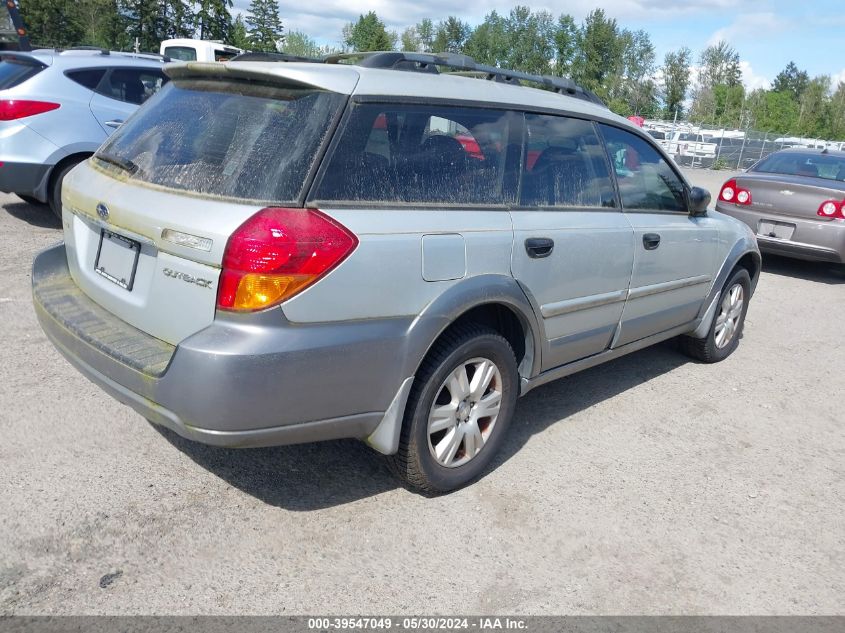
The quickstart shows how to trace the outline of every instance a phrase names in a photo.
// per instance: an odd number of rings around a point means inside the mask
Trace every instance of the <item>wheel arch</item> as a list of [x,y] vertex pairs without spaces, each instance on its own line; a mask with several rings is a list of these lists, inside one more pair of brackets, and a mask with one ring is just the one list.
[[378,427],[364,440],[375,450],[387,455],[396,454],[408,397],[417,371],[436,343],[448,332],[460,324],[477,322],[491,327],[503,335],[515,350],[521,379],[538,374],[544,333],[535,308],[517,282],[511,276],[490,274],[471,278],[454,285],[429,304],[414,321],[408,331],[400,387]]
[[740,238],[734,245],[725,259],[702,306],[698,326],[689,336],[700,339],[706,337],[716,313],[717,302],[723,287],[738,266],[747,269],[751,278],[751,294],[753,295],[760,273],[762,265],[762,258],[755,241],[752,236]]
[[410,333],[411,346],[409,350],[409,376],[414,374],[433,347],[448,331],[465,323],[477,323],[490,327],[500,333],[511,345],[517,358],[520,376],[528,378],[538,373],[542,344],[542,327],[534,307],[520,286],[512,277],[501,275],[481,275],[457,284],[441,295],[426,308],[415,321]]
[[68,165],[81,162],[93,155],[93,152],[87,151],[80,151],[66,156],[59,160],[49,171],[43,183],[39,188],[39,194],[43,195],[48,202],[58,174]]

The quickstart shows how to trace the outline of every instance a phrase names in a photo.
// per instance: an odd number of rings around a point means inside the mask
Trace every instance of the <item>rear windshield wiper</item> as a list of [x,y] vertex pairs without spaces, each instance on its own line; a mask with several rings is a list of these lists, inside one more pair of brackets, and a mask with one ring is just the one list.
[[95,158],[104,162],[118,167],[134,175],[139,170],[139,166],[131,160],[110,154],[100,153],[95,154]]

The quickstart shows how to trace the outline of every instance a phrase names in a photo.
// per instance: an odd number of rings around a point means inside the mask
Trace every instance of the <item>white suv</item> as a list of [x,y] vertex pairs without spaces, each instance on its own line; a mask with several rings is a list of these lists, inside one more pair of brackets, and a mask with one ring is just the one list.
[[168,81],[163,71],[163,60],[154,56],[117,53],[96,49],[44,50],[29,52],[0,52],[0,191],[15,193],[30,203],[46,203],[61,217],[60,194],[64,176],[80,162],[92,155],[107,137],[145,101]]

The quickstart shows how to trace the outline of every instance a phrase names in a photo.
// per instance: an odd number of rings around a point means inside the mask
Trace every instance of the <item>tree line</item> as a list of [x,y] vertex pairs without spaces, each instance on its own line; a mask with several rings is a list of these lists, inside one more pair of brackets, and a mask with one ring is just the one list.
[[252,0],[246,15],[231,17],[232,0],[19,0],[34,43],[53,46],[90,45],[119,50],[131,50],[137,41],[141,50],[156,51],[161,40],[182,36],[219,40],[253,51],[279,51],[310,57],[339,52],[386,50],[462,53],[481,63],[534,73],[566,76],[599,95],[615,113],[653,118],[684,119],[707,125],[831,139],[845,139],[845,82],[834,86],[829,75],[813,77],[790,61],[768,89],[749,90],[744,86],[739,54],[725,41],[707,47],[695,57],[689,47],[669,52],[659,61],[647,31],[626,29],[600,9],[593,10],[580,24],[571,16],[516,5],[507,15],[492,11],[475,27],[453,15],[437,21],[427,18],[399,32],[389,30],[375,12],[364,14],[344,27],[338,47],[322,46],[306,33],[284,31],[277,0]]

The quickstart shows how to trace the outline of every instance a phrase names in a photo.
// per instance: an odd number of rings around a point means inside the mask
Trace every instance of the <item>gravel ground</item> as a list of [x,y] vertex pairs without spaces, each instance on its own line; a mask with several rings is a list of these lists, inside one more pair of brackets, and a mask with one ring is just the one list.
[[[58,224],[48,213],[0,193],[0,366],[4,368],[0,391],[0,614],[438,613],[589,614],[845,614],[845,390],[841,387],[845,368],[845,272],[829,267],[768,257],[739,350],[724,363],[709,366],[691,362],[666,343],[530,392],[522,401],[498,466],[474,486],[433,500],[399,488],[379,458],[356,441],[243,451],[208,448],[156,429],[94,387],[57,354],[37,326],[29,295],[29,264],[36,251],[61,239]],[[728,174],[697,171],[691,179],[715,191]]]

